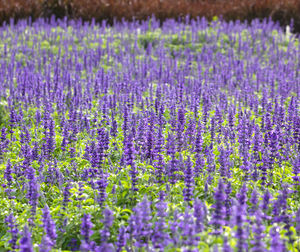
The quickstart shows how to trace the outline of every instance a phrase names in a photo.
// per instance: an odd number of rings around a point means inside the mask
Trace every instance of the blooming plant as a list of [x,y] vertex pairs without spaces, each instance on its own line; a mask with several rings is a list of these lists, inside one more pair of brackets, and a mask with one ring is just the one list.
[[142,22],[122,22],[112,25],[62,20],[22,21],[3,25],[0,29],[0,97],[1,117],[0,124],[0,248],[11,251],[218,251],[300,251],[300,102],[300,44],[296,34],[287,36],[278,25],[269,21],[253,21],[250,25],[239,22],[208,21],[204,19],[177,21],[170,19],[161,24],[153,18]]

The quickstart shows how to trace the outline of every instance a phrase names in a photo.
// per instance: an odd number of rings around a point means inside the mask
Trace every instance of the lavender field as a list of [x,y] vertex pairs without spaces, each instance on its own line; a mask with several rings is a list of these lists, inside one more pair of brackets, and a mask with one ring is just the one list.
[[179,21],[169,20],[161,24],[153,18],[141,23],[133,22],[91,24],[74,21],[22,21],[15,25],[11,23],[0,28],[0,251],[97,251],[102,252],[141,251],[249,251],[264,252],[300,251],[300,45],[297,35],[286,32],[275,23],[254,21],[249,25],[238,22],[225,23],[216,19],[210,23],[204,19]]

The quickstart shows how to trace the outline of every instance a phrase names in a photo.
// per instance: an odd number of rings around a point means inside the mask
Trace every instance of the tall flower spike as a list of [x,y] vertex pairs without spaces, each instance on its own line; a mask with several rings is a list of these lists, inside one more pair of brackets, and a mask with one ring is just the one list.
[[196,199],[194,203],[194,209],[195,225],[196,231],[197,233],[201,233],[204,229],[205,214],[204,205],[201,201],[202,200]]
[[178,110],[178,114],[177,127],[177,150],[180,152],[182,150],[184,142],[183,141],[183,133],[185,125],[185,112],[183,108],[181,106]]
[[182,244],[189,247],[196,246],[198,242],[196,238],[196,232],[193,217],[190,213],[190,208],[188,207],[186,207],[185,214],[184,212],[183,217],[179,225],[180,225],[182,238]]
[[229,244],[228,243],[228,238],[226,237],[224,237],[223,242],[223,252],[232,252],[233,251]]
[[218,235],[222,233],[222,226],[226,223],[224,222],[225,216],[225,212],[224,201],[225,203],[224,185],[222,179],[220,179],[219,182],[218,186],[216,189],[214,196],[215,203],[214,204],[212,207],[213,211],[212,217],[210,223],[210,224],[214,226],[214,230],[213,234],[214,234]]
[[204,169],[205,164],[205,160],[203,154],[196,154],[196,159],[194,171],[194,175],[196,178],[200,176],[200,173],[202,173]]
[[113,213],[110,209],[106,208],[105,207],[104,214],[103,224],[104,224],[102,231],[101,229],[101,239],[103,243],[106,243],[108,241],[110,234],[110,227],[112,226],[114,219]]
[[70,197],[71,195],[70,188],[71,190],[71,185],[68,181],[64,189],[63,194],[63,207],[66,208],[68,203],[69,202],[70,202],[69,196]]
[[296,221],[295,219],[296,223],[296,232],[300,237],[300,206],[298,210],[296,213]]
[[237,194],[237,198],[239,202],[242,206],[245,206],[247,199],[247,188],[245,183],[244,183],[241,188],[239,193]]
[[8,185],[11,185],[13,179],[12,174],[12,166],[10,160],[8,160],[7,163],[6,168],[4,172],[4,177],[6,180]]
[[149,161],[151,162],[154,156],[153,150],[154,146],[154,139],[153,135],[154,127],[154,116],[153,112],[151,112],[148,121],[149,119],[148,124],[147,139],[146,146],[146,150],[145,157],[151,160]]
[[[28,172],[28,176],[27,174],[29,180],[28,185],[27,197],[31,206],[31,211],[32,217],[30,220],[31,222],[33,217],[34,218],[35,215],[39,197],[38,188],[38,184],[37,180],[35,176],[35,170],[31,167],[29,167]],[[32,222],[31,224],[33,224]]]
[[11,235],[11,240],[9,240],[10,245],[13,250],[18,248],[17,243],[19,231],[16,224],[15,219],[12,213],[5,218],[5,222],[7,223],[9,229],[8,230],[8,231]]
[[136,186],[137,184],[137,178],[138,172],[136,168],[134,160],[135,158],[135,152],[133,144],[133,139],[132,135],[129,135],[127,141],[126,139],[124,155],[126,159],[126,165],[129,165],[130,167],[130,172],[132,184],[132,189],[133,191],[137,191],[138,190]]
[[167,204],[163,201],[161,201],[156,204],[157,210],[157,220],[155,223],[154,227],[154,231],[151,237],[152,243],[155,249],[160,249],[158,250],[163,251],[170,241],[170,238],[167,232],[166,233],[167,227],[167,226],[165,222],[165,218],[167,215],[167,211],[166,213]]
[[240,252],[244,251],[246,246],[246,241],[245,243],[246,237],[246,233],[244,225],[245,221],[245,206],[240,202],[236,201],[234,205],[234,209],[233,226],[237,226],[236,231],[234,235],[237,240],[237,250]]
[[256,219],[255,224],[253,228],[254,240],[253,238],[252,245],[253,243],[252,251],[257,252],[265,251],[265,249],[263,239],[265,235],[263,234],[264,230],[264,227],[262,223],[262,213],[259,209],[257,212],[256,210]]
[[123,226],[121,226],[119,230],[118,238],[116,244],[117,247],[116,252],[121,252],[124,247],[126,246],[127,238],[128,235],[126,233],[126,228]]
[[7,137],[7,131],[5,127],[4,126],[1,130],[0,145],[0,161],[3,157],[3,155],[7,150],[7,146],[8,148],[9,140],[5,137]]
[[53,119],[51,117],[49,127],[49,132],[47,140],[48,157],[50,159],[55,148],[55,123]]
[[259,199],[258,198],[258,194],[256,190],[254,189],[251,195],[250,202],[252,205],[250,209],[249,210],[249,211],[251,215],[255,215],[258,208]]
[[150,203],[147,199],[146,195],[142,202],[141,202],[134,208],[134,212],[130,218],[129,222],[129,226],[131,234],[136,241],[135,246],[139,247],[139,248],[147,246],[149,240],[152,233],[152,229],[151,228],[152,224],[150,222],[151,218],[151,214]]
[[277,232],[276,227],[274,227],[270,230],[271,242],[270,247],[270,251],[282,252],[286,251],[286,249],[284,243],[280,237],[279,233]]
[[81,234],[83,238],[83,244],[85,248],[91,248],[90,243],[90,237],[93,233],[92,229],[93,225],[91,221],[91,215],[85,213],[82,219],[81,228]]
[[26,224],[22,233],[22,238],[20,240],[20,244],[19,249],[20,247],[20,252],[34,252],[32,244],[31,235],[30,231],[29,230],[27,225]]
[[52,248],[53,241],[51,241],[50,237],[46,235],[45,234],[42,238],[42,240],[39,248],[39,252],[50,252]]
[[46,234],[46,236],[48,236],[51,242],[50,245],[53,246],[55,245],[57,236],[56,231],[56,227],[54,222],[51,218],[50,212],[48,206],[46,205],[43,210],[43,216],[42,214],[43,222],[43,227]]
[[101,178],[100,180],[96,181],[97,188],[98,192],[98,194],[96,198],[96,199],[100,206],[102,206],[104,201],[105,201],[106,197],[106,192],[107,182],[105,178]]
[[157,134],[157,138],[155,148],[155,154],[156,158],[155,159],[157,160],[154,165],[155,167],[155,171],[158,183],[163,183],[162,178],[164,170],[164,161],[162,152],[164,143],[164,140],[162,132],[162,128],[160,127]]
[[192,167],[192,162],[190,161],[190,157],[188,157],[188,159],[186,162],[186,166],[184,178],[185,184],[185,189],[183,190],[184,200],[189,202],[190,201],[192,200],[193,194],[194,179]]
[[232,190],[231,185],[231,184],[232,183],[228,182],[225,189],[226,197],[225,201],[226,217],[226,224],[229,224],[230,222],[231,215],[232,209],[232,200],[230,196]]
[[190,144],[192,148],[193,147],[195,140],[195,120],[194,120],[190,118],[190,119],[186,132],[186,134],[187,139],[189,146]]
[[172,158],[169,162],[168,167],[168,172],[169,182],[174,185],[176,183],[177,179],[177,174],[174,173],[176,172],[178,168],[177,167],[177,163],[178,163],[176,159],[175,158],[175,154],[172,154]]

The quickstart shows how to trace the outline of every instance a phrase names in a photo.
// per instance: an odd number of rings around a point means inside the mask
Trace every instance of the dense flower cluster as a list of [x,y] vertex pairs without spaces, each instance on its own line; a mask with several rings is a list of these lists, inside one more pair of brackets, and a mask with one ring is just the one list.
[[56,250],[83,251],[295,251],[300,249],[300,101],[300,42],[296,36],[284,32],[274,23],[253,21],[250,25],[198,19],[181,22],[168,20],[161,24],[153,18],[141,23],[124,21],[113,26],[62,20],[11,23],[0,28],[0,162],[1,198],[0,202],[1,246],[10,251],[52,251]]

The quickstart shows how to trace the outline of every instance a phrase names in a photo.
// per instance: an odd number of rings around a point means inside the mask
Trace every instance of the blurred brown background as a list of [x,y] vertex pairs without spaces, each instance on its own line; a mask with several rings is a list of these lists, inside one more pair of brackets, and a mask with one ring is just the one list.
[[119,20],[123,18],[128,19],[144,19],[154,14],[159,19],[162,21],[167,18],[174,18],[183,17],[189,14],[191,17],[202,16],[210,19],[214,16],[221,16],[226,20],[245,20],[250,21],[255,18],[261,19],[270,17],[274,21],[278,21],[283,26],[290,24],[291,20],[294,19],[294,32],[300,32],[300,0],[0,0],[0,23],[7,22],[13,17],[16,20],[31,17],[33,20],[40,17],[50,18],[53,14],[58,18],[66,17],[74,19],[90,20],[94,17],[97,22],[106,19],[111,23],[115,19]]

